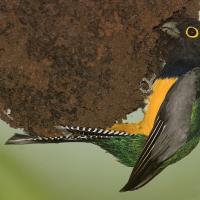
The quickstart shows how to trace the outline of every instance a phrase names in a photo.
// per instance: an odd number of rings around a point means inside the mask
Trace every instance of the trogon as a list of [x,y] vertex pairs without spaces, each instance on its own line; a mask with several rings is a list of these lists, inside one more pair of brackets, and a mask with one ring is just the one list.
[[178,22],[167,22],[161,26],[161,30],[174,38],[175,48],[171,51],[161,72],[152,85],[152,90],[150,94],[147,98],[147,104],[145,108],[145,112],[144,119],[138,123],[120,123],[115,124],[110,128],[105,129],[74,126],[61,126],[55,127],[61,131],[60,136],[44,137],[37,136],[33,134],[16,134],[7,141],[6,144],[24,144],[74,142],[88,142],[99,146],[116,157],[121,163],[134,168],[127,183],[120,191],[126,191],[135,190],[143,186],[154,178],[158,174],[169,165],[181,159],[190,153],[198,143],[200,138],[200,22],[192,18],[183,19]]

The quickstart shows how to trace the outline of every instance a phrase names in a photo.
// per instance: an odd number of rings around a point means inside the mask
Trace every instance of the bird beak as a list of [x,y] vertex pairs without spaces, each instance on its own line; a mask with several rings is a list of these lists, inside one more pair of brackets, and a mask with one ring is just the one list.
[[166,23],[162,25],[161,30],[166,33],[172,37],[177,39],[178,38],[180,37],[180,32],[177,27],[177,22],[166,22]]

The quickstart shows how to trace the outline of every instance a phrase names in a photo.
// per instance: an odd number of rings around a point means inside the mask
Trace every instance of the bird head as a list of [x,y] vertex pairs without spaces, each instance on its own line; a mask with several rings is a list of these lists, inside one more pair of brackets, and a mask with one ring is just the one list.
[[182,20],[181,22],[176,22],[172,21],[170,22],[166,22],[166,23],[162,25],[161,30],[169,35],[174,38],[179,39],[182,41],[186,41],[190,43],[200,44],[200,22],[195,19],[191,18],[187,18],[189,19]]
[[200,67],[200,22],[197,20],[192,18],[188,18],[186,19],[182,19],[184,20],[178,22],[172,21],[167,22],[162,25],[160,29],[168,35],[173,38],[174,38],[174,44],[175,48],[170,52],[169,56],[166,61],[166,64],[161,74],[161,76],[166,77],[175,77],[180,76],[197,67]]

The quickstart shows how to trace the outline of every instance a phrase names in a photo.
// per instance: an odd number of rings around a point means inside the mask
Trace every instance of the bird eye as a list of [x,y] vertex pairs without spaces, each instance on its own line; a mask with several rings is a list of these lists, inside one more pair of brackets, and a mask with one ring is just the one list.
[[188,26],[190,27],[187,27],[186,32],[185,32],[187,36],[187,37],[192,38],[193,38],[193,39],[198,37],[199,35],[199,30],[196,28],[192,26]]

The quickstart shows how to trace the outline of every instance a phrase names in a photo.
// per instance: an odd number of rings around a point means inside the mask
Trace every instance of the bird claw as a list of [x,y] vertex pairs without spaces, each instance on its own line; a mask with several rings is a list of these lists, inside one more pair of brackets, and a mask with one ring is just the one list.
[[[144,94],[150,94],[152,90],[153,83],[156,78],[156,74],[154,72],[150,80],[145,77],[144,77],[140,83],[140,91]],[[145,88],[144,87],[145,84],[147,87],[147,89]]]

